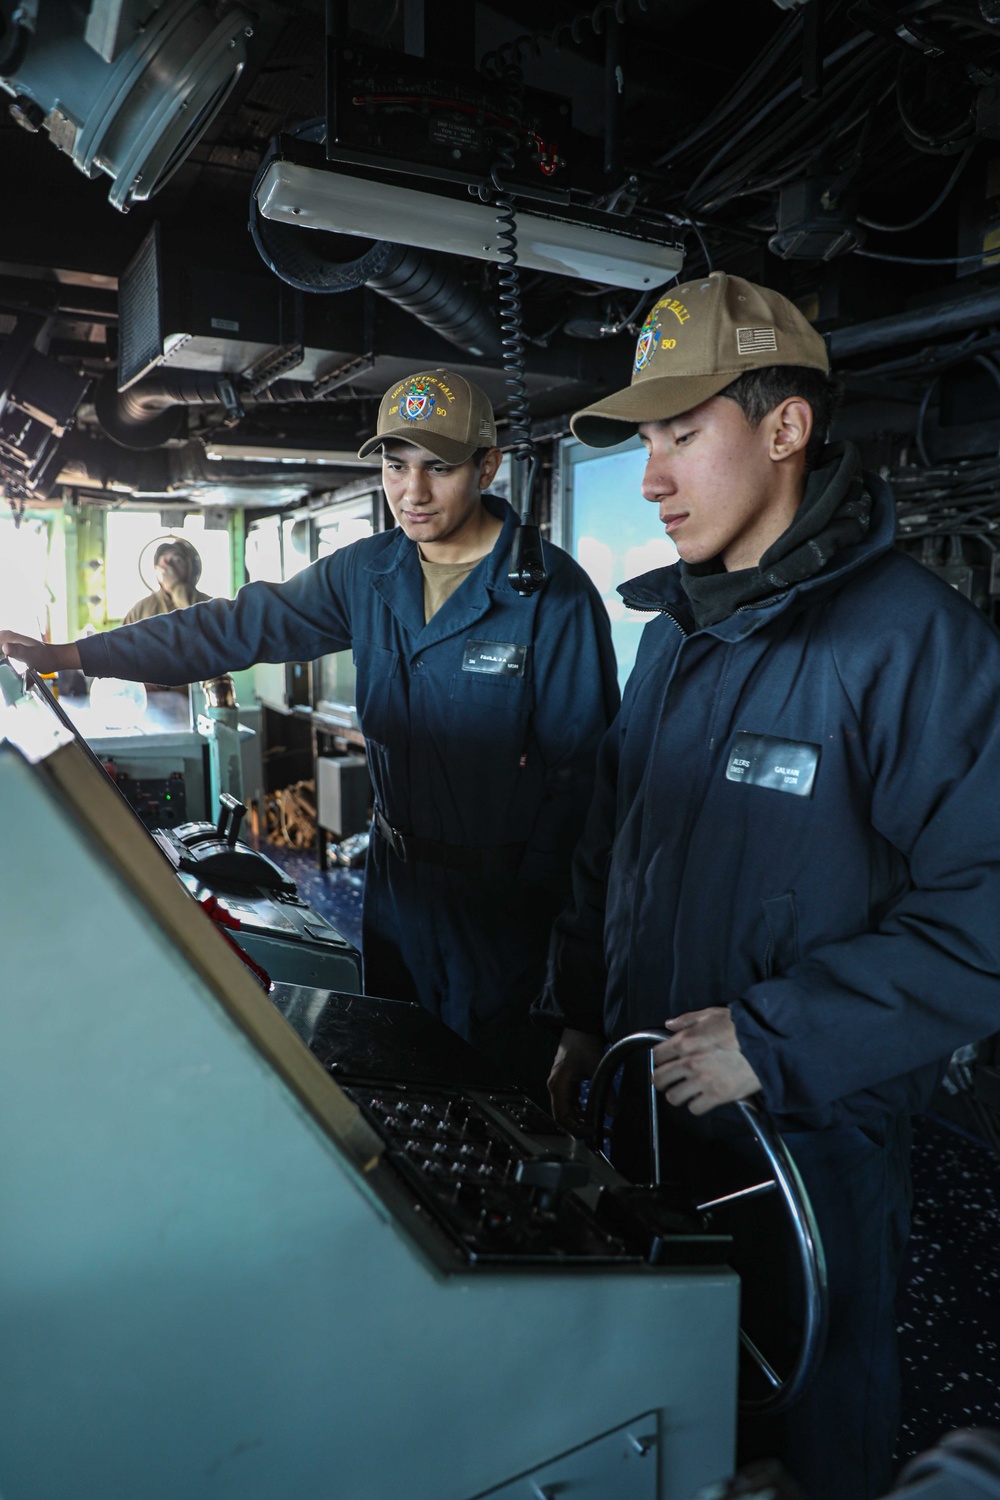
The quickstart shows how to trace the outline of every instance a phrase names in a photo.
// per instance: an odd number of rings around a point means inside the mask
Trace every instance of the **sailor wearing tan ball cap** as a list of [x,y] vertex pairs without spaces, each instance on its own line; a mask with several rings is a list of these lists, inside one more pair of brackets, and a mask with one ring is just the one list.
[[712,272],[707,278],[681,285],[661,296],[648,314],[638,336],[630,385],[576,414],[570,423],[576,436],[589,445],[600,447],[620,443],[626,435],[622,423],[634,428],[641,422],[664,420],[694,408],[722,391],[746,371],[780,365],[812,368],[828,374],[829,361],[824,340],[790,301],[780,294],[723,272]]
[[364,458],[394,439],[419,445],[451,465],[465,463],[478,449],[492,450],[496,448],[496,427],[492,407],[483,389],[456,373],[438,368],[409,376],[388,389],[381,401],[375,434],[362,444],[358,456]]
[[[620,586],[627,606],[650,614],[618,720],[602,746],[594,804],[574,865],[574,905],[558,919],[542,1013],[565,1027],[549,1084],[556,1114],[569,1117],[574,1090],[609,1041],[653,1028],[670,1034],[653,1052],[655,1086],[675,1108],[660,1117],[687,1122],[686,1141],[663,1156],[676,1167],[731,1130],[718,1106],[759,1094],[783,1131],[816,1211],[829,1277],[829,1340],[813,1384],[783,1418],[743,1424],[740,1457],[781,1456],[810,1500],[867,1500],[887,1490],[900,1403],[894,1295],[908,1228],[908,1112],[924,1107],[952,1050],[994,1031],[1000,1007],[1000,801],[1000,639],[979,611],[894,546],[894,498],[848,443],[825,445],[834,399],[823,340],[783,295],[721,272],[673,288],[654,305],[637,340],[630,384],[574,416],[573,432],[598,448],[637,432],[648,456],[641,492],[675,542],[681,561]],[[620,1159],[646,1130],[646,1072],[620,1093],[614,1126]],[[781,1282],[760,1232],[745,1250],[774,1290]],[[782,1342],[773,1311],[764,1329]]]
[[589,579],[569,555],[544,543],[547,579],[541,593],[521,598],[506,575],[518,518],[506,501],[487,493],[500,463],[493,412],[485,392],[457,372],[430,368],[395,381],[382,398],[376,432],[361,445],[361,457],[380,452],[382,485],[397,526],[344,547],[282,584],[248,583],[233,601],[215,600],[68,646],[46,646],[0,631],[0,646],[36,666],[83,664],[89,674],[169,683],[202,678],[262,661],[305,660],[352,648],[357,671],[356,702],[374,788],[375,827],[366,868],[363,916],[364,983],[369,994],[420,1003],[491,1056],[501,1072],[543,1097],[556,1037],[528,1024],[528,1008],[542,985],[552,919],[569,895],[569,861],[588,806],[598,743],[619,702],[607,612]]
[[[642,494],[659,504],[661,519],[686,566],[711,573],[741,571],[740,584],[703,583],[699,572],[684,575],[687,585],[712,597],[704,608],[727,611],[744,603],[743,584],[758,597],[761,579],[742,579],[742,569],[754,568],[773,543],[782,553],[811,541],[811,530],[821,530],[843,499],[849,517],[854,502],[833,488],[821,503],[800,513],[804,478],[822,450],[833,411],[835,393],[824,342],[794,305],[780,294],[720,271],[661,295],[644,322],[637,341],[630,385],[573,416],[573,433],[590,446],[609,446],[637,431],[650,454]],[[768,448],[775,441],[750,487],[734,471],[745,471],[760,447]],[[678,429],[696,413],[699,436]]]

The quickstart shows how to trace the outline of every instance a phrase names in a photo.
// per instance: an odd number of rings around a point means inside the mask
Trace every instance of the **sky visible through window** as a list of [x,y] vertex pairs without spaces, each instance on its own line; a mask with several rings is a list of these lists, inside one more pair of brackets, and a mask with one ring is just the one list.
[[616,591],[618,583],[677,561],[677,550],[662,530],[656,507],[642,498],[640,489],[646,454],[637,442],[616,450],[578,459],[572,465],[572,526],[571,551],[594,582],[609,612],[621,686],[625,683],[634,662],[642,629],[652,616],[628,610]]

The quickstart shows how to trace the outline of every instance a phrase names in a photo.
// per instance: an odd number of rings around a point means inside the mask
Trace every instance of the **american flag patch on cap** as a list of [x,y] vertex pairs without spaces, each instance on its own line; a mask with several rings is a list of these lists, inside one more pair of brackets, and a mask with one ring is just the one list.
[[736,329],[738,354],[747,355],[763,352],[777,352],[776,329],[772,326],[767,327],[745,327]]

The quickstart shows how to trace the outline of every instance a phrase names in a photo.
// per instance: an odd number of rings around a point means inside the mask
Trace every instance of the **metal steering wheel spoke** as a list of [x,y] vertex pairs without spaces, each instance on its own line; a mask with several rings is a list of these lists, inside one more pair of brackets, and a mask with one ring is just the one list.
[[723,1206],[746,1200],[779,1190],[777,1182],[773,1178],[695,1205],[699,1213],[706,1213]]
[[[758,1099],[737,1101],[736,1106],[767,1161],[772,1177],[750,1186],[696,1205],[700,1213],[777,1192],[792,1232],[803,1282],[802,1334],[790,1372],[782,1378],[747,1333],[740,1329],[740,1343],[772,1389],[764,1397],[739,1401],[742,1412],[771,1415],[791,1405],[806,1388],[822,1356],[826,1341],[827,1305],[826,1273],[823,1251],[813,1211],[794,1160],[762,1103]],[[641,1047],[649,1052],[649,1097],[650,1149],[655,1187],[662,1184],[662,1171],[657,1113],[659,1098],[653,1085],[652,1048],[671,1038],[667,1032],[649,1030],[632,1034],[611,1045],[594,1071],[587,1102],[584,1132],[589,1145],[600,1151],[606,1097],[612,1080],[626,1055]]]
[[741,1345],[764,1375],[773,1390],[780,1391],[782,1384],[781,1377],[776,1373],[770,1363],[747,1333],[741,1327],[739,1336]]

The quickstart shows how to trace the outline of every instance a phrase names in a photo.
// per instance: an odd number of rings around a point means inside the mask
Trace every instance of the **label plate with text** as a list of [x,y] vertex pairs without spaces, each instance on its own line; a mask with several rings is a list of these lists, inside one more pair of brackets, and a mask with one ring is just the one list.
[[467,640],[465,646],[462,671],[508,677],[524,675],[527,647],[519,644],[472,640]]
[[820,755],[820,746],[762,735],[741,732],[736,735],[727,763],[726,776],[729,780],[804,797],[811,797]]

